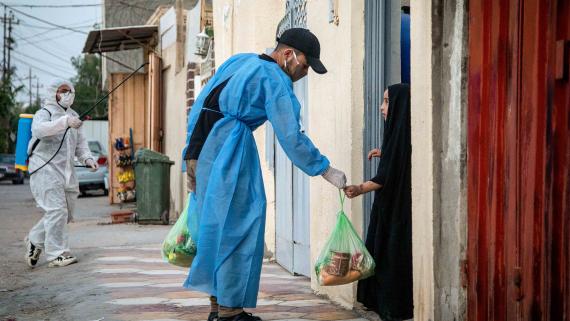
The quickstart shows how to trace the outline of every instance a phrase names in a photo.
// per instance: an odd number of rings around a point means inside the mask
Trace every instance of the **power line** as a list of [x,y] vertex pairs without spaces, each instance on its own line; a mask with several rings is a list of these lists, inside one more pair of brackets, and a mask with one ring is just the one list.
[[21,52],[15,51],[13,52],[21,56],[31,59],[40,63],[46,64],[57,67],[60,70],[66,72],[68,72],[68,70],[64,69],[67,67],[65,66],[54,64],[54,63],[39,59],[40,58],[30,56]]
[[[76,52],[76,50],[71,50],[64,46],[59,43],[56,46],[49,42],[45,44],[49,46],[48,50],[54,51],[54,53],[62,55],[69,55],[74,56]],[[27,44],[32,45],[37,48],[41,50],[46,50],[46,49],[37,45],[39,42],[43,42],[45,40],[30,42],[32,41],[28,40],[31,36],[32,35],[25,33],[23,34],[17,33],[14,34],[21,38],[17,40],[22,40],[26,42]],[[72,52],[72,54],[69,53]],[[71,33],[73,32],[68,32]]]
[[28,37],[21,39],[24,40],[25,40],[38,37],[50,32],[55,31],[59,31],[59,29],[58,28],[54,28],[49,30],[45,30],[41,32],[40,32]]
[[33,57],[29,55],[22,53],[23,52],[14,51],[17,55],[28,58],[28,59],[32,59],[33,62],[37,62],[40,63],[45,64],[56,67],[62,71],[67,72],[69,72],[69,69],[67,69],[69,66],[60,65],[55,63],[43,60],[36,57]]
[[[35,44],[42,42],[59,39],[60,38],[64,36],[66,36],[72,33],[73,32],[68,31],[67,32],[55,35],[51,37],[45,37],[34,41]],[[30,39],[32,37],[29,37],[26,39]]]
[[36,20],[52,26],[72,31],[79,33],[85,34],[89,34],[88,33],[81,30],[76,29],[56,24],[51,22],[34,16],[26,13],[20,10],[16,9],[11,6],[4,4],[6,3],[0,2],[0,4],[6,7],[10,8],[16,12],[23,15]]
[[[80,28],[84,26],[91,26],[95,24],[101,24],[101,22],[96,18],[89,18],[91,19],[87,19],[75,22],[68,25],[67,26],[67,27],[74,28]],[[24,25],[31,26],[38,28],[51,28],[49,27],[32,24],[26,23]],[[59,29],[59,27],[52,27],[55,29]],[[29,20],[25,20],[26,22]]]
[[12,75],[15,76],[25,89],[27,89],[28,93],[32,93],[31,89],[26,86],[22,78],[15,73]]
[[93,7],[100,6],[103,4],[77,4],[57,5],[58,4],[52,5],[39,5],[33,4],[35,5],[29,4],[20,4],[16,5],[11,5],[11,7],[15,7],[34,8],[70,8],[89,7]]
[[[51,46],[53,49],[51,50],[55,50],[60,52],[64,55],[68,55],[68,52],[65,52],[61,50],[61,44],[58,48]],[[20,35],[18,35],[24,39],[19,39],[22,40],[23,40],[39,49],[44,50],[43,48],[40,48],[36,45],[25,39],[30,37],[23,37]],[[90,20],[85,20],[77,23],[83,23],[87,21],[91,21],[91,18]],[[64,29],[68,30],[71,28],[67,27],[66,27],[62,29]],[[73,32],[79,32],[76,30],[71,30]],[[81,32],[81,33],[86,34],[85,32]],[[73,29],[72,27],[71,29]]]
[[[87,34],[89,33],[84,31],[64,26],[58,25],[53,23],[34,16],[13,8],[13,10],[19,13],[39,21],[53,26],[83,34]],[[121,34],[132,40],[136,41],[138,43],[143,47],[145,47],[159,56],[161,56],[149,46],[144,44],[138,40],[120,30],[118,30]],[[146,7],[142,7],[130,4],[127,3],[121,0],[116,0],[120,3],[124,5],[129,7],[142,9],[150,11],[155,11]],[[2,2],[0,3],[6,7],[11,7],[7,5]]]
[[14,59],[27,66],[32,68],[36,70],[52,76],[58,78],[62,78],[62,75],[59,75],[44,69],[38,67],[30,64],[30,63],[27,62],[19,59],[19,58],[14,57]]
[[[20,57],[14,58],[21,63],[23,63],[29,66],[30,67],[38,69],[42,69],[45,71],[49,71],[49,70],[34,66],[35,65],[31,65],[31,63],[25,60],[24,60]],[[55,66],[48,66],[52,68],[49,69],[53,69],[54,72],[58,72],[67,74],[73,76],[74,74],[74,73],[67,70],[62,69],[54,67]],[[57,77],[61,77],[61,74],[60,76]]]
[[25,37],[21,36],[22,38],[19,40],[27,40],[37,38],[51,32],[63,32],[63,33],[55,35],[52,37],[47,37],[49,38],[42,37],[42,38],[38,40],[34,40],[35,43],[39,42],[43,42],[49,40],[55,39],[60,37],[74,33],[73,31],[59,30],[61,29],[55,28],[50,30],[46,30],[42,32],[33,34]]
[[[57,27],[52,27],[42,26],[31,24],[25,23],[21,23],[22,26],[39,29],[50,30],[58,30],[61,28]],[[93,26],[93,24],[88,24],[90,25],[71,25],[68,27],[79,28],[92,28]]]
[[[48,33],[59,32],[64,32],[64,33],[60,35],[66,35],[71,33],[75,33],[75,31],[62,30],[59,28],[54,27],[52,28],[46,28],[42,31],[37,33],[35,33],[29,36],[25,37],[25,39],[30,39],[37,38]],[[88,25],[90,26],[83,26],[77,28],[92,28],[93,26]],[[43,39],[39,41],[44,41],[47,39]],[[47,38],[50,39],[54,39],[52,38]]]
[[33,24],[21,23],[21,25],[28,27],[40,29],[55,30],[60,28],[54,27],[50,27],[34,25]]
[[36,95],[35,93],[36,98],[36,102],[39,102],[41,98],[40,99],[39,90],[39,80],[37,76],[35,74],[33,77],[29,77],[23,78],[14,73],[14,75],[22,85],[24,89],[26,89],[31,98],[31,96],[34,96],[33,89],[33,88],[26,86],[24,82],[25,79],[29,79],[31,85],[31,79],[34,78],[36,79]]
[[[47,50],[46,49],[46,48],[39,47],[36,43],[30,41],[24,38],[21,38],[17,40],[22,40],[27,43],[41,50],[45,53],[49,55],[67,63],[69,63],[70,62],[59,56]],[[20,35],[17,36],[21,37]]]

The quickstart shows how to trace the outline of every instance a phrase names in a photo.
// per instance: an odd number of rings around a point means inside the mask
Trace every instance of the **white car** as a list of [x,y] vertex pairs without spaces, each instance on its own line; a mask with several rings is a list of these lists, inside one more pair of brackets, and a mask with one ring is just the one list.
[[76,166],[76,172],[79,183],[79,187],[81,195],[85,196],[88,190],[103,190],[104,195],[108,195],[108,161],[106,152],[100,142],[96,141],[88,141],[88,145],[91,152],[100,167],[97,171],[93,172],[88,168],[81,164],[76,160],[75,164]]

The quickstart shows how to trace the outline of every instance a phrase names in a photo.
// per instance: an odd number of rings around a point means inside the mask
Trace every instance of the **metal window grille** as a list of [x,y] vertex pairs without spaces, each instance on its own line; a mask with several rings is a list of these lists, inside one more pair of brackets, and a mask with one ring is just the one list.
[[284,16],[278,25],[276,33],[276,37],[280,37],[283,32],[288,29],[297,27],[306,28],[307,26],[306,0],[287,0],[286,5],[286,11]]

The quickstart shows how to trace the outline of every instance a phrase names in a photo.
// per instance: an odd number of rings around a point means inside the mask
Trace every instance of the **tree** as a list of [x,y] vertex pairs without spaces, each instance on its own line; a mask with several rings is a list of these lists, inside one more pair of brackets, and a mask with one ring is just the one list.
[[[101,90],[102,77],[101,68],[101,61],[98,56],[89,54],[72,58],[72,64],[78,74],[71,80],[75,88],[76,93],[73,108],[75,110],[80,114],[86,111],[98,101],[101,97],[105,95],[105,91]],[[91,118],[102,119],[107,119],[107,99],[104,99],[90,114]]]
[[13,70],[8,70],[3,77],[0,84],[0,153],[13,153],[15,149],[15,136],[17,132],[17,128],[19,105],[15,99],[18,92],[23,89],[23,86],[15,87],[12,81]]

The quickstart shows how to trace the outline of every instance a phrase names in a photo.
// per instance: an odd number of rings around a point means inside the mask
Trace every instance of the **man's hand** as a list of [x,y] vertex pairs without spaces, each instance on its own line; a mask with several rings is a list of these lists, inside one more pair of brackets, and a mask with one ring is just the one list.
[[86,166],[89,167],[92,172],[93,172],[97,171],[99,167],[97,163],[92,159],[90,158],[86,160]]
[[345,188],[347,180],[344,172],[341,171],[330,166],[329,167],[322,175],[323,178],[333,185],[339,189]]
[[358,185],[351,185],[344,188],[345,195],[350,199],[351,199],[358,196],[362,194],[362,188]]
[[380,149],[372,149],[368,154],[368,160],[370,160],[374,157],[381,157],[381,153]]
[[67,121],[67,123],[69,127],[77,129],[78,128],[82,125],[82,121],[77,117],[73,116],[68,116]]

